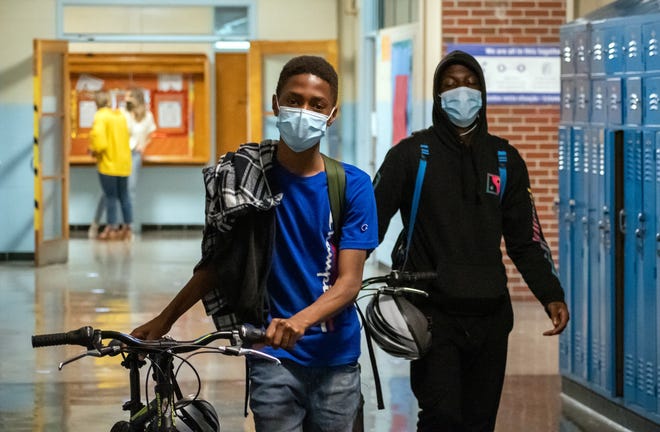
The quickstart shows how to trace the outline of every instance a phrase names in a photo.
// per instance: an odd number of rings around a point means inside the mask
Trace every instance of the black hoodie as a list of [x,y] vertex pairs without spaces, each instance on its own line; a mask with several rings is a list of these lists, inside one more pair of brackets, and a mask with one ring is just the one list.
[[[505,239],[507,252],[534,294],[544,306],[551,302],[564,300],[564,294],[557,277],[549,248],[543,236],[534,204],[526,166],[518,151],[501,138],[489,134],[486,117],[486,88],[482,69],[474,57],[461,51],[453,51],[438,64],[434,77],[433,125],[401,141],[389,151],[374,180],[378,212],[379,236],[382,241],[393,215],[400,209],[405,230],[409,227],[412,197],[420,158],[420,144],[426,143],[429,147],[428,161],[406,270],[438,272],[439,277],[429,288],[431,302],[451,313],[471,315],[489,313],[508,300],[507,279],[500,249],[502,235]],[[442,74],[451,64],[462,64],[476,73],[480,80],[483,103],[468,147],[463,143],[455,127],[441,107],[439,91]],[[506,185],[502,196],[498,195],[499,167],[497,153],[500,149],[507,152]]]

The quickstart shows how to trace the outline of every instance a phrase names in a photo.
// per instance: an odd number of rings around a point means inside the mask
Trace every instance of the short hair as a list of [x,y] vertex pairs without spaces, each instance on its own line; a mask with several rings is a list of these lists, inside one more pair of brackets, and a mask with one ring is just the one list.
[[328,61],[321,57],[315,56],[304,55],[295,57],[287,62],[281,71],[277,85],[276,94],[279,97],[282,88],[292,76],[303,74],[312,74],[324,80],[329,84],[331,91],[331,95],[334,100],[333,102],[336,103],[338,98],[338,76],[333,66]]
[[94,98],[97,108],[101,108],[106,107],[110,105],[110,97],[108,92],[103,90],[102,90],[95,92]]

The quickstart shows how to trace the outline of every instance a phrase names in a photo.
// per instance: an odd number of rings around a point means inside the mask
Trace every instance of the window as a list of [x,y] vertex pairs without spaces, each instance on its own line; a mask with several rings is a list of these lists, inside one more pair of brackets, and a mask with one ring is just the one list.
[[379,29],[413,23],[418,21],[419,7],[419,0],[378,0],[378,19]]
[[249,8],[245,6],[228,7],[215,7],[214,14],[214,31],[217,36],[224,40],[248,40],[251,33],[249,15]]

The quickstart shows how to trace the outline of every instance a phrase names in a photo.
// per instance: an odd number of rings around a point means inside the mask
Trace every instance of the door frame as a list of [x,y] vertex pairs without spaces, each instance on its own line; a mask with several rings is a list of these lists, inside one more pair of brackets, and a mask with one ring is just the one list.
[[[69,169],[70,107],[68,57],[68,42],[61,40],[53,40],[33,39],[33,90],[34,123],[33,156],[34,178],[34,227],[35,249],[35,266],[41,266],[58,263],[66,263],[68,259],[69,224],[68,219]],[[42,89],[44,78],[43,71],[44,63],[43,59],[46,54],[58,54],[62,55],[60,72],[62,81],[58,86],[62,91],[61,95],[55,95],[54,111],[44,113]],[[40,140],[41,120],[46,117],[55,117],[61,124],[61,135],[59,139],[60,147],[59,151],[58,172],[44,173],[42,167],[43,156],[53,156],[54,160],[58,155],[50,155],[47,148],[42,147]],[[51,238],[45,235],[44,223],[46,208],[59,212],[52,220],[59,221],[60,227]],[[46,202],[48,197],[44,196],[44,184],[51,183],[58,183],[61,196],[60,202],[55,201],[52,205]],[[57,135],[53,138],[57,142]],[[55,89],[56,84],[52,83]]]
[[338,48],[336,40],[319,40],[317,41],[251,41],[248,56],[248,98],[249,102],[248,119],[248,140],[252,142],[258,142],[262,141],[263,122],[264,116],[273,115],[272,111],[263,111],[263,105],[262,87],[264,82],[263,75],[263,61],[265,56],[276,54],[305,55],[303,54],[317,55],[321,54],[338,71]]

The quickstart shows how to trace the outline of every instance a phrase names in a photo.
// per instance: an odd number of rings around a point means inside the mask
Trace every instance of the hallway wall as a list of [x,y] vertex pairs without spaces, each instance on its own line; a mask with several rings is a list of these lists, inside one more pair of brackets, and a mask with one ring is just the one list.
[[53,38],[55,33],[55,2],[51,0],[26,0],[24,1],[0,1],[0,38],[3,42],[2,53],[0,57],[0,228],[0,253],[9,252],[20,254],[34,252],[33,207],[34,199],[32,161],[33,129],[32,90],[32,38]]
[[[34,253],[32,144],[33,140],[32,81],[32,42],[34,38],[56,39],[57,0],[2,0],[0,4],[0,37],[3,41],[3,54],[0,58],[0,224],[0,254],[14,258],[29,257]],[[142,172],[138,192],[140,196],[136,211],[141,223],[164,225],[202,225],[204,220],[203,209],[202,166],[148,166]],[[267,40],[316,39],[337,39],[337,5],[335,0],[283,0],[278,2],[255,0],[257,16],[256,38]],[[100,191],[95,170],[93,166],[72,166],[69,202],[69,221],[71,225],[82,225],[90,223]],[[213,61],[213,48],[211,44],[172,43],[70,43],[70,52],[203,52]],[[195,7],[195,13],[187,14],[184,7],[180,7],[182,12],[177,22],[188,29],[195,25],[212,33],[212,7],[208,7],[208,18],[202,22],[199,17],[199,7]],[[79,30],[94,31],[99,21],[91,19],[88,12],[64,15],[75,20],[63,23]],[[133,30],[140,29],[153,33],[159,29],[144,25],[147,20],[135,15],[128,26]],[[171,22],[163,22],[162,34],[177,33]],[[100,8],[92,8],[92,17],[105,16],[109,13]],[[211,143],[215,141],[215,130],[212,124]]]

